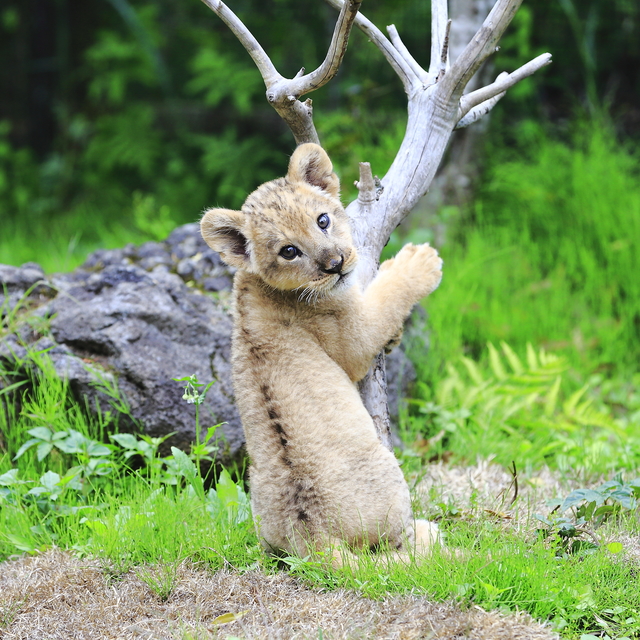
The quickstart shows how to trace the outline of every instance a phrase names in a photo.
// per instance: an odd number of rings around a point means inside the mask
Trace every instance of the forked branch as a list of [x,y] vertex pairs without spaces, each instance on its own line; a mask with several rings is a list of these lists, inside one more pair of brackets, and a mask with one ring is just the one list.
[[[375,45],[385,57],[387,61],[400,78],[407,94],[411,95],[415,82],[415,74],[409,64],[402,56],[395,47],[375,25],[362,14],[358,13],[355,20],[355,23]],[[341,10],[345,0],[326,0],[327,4],[336,9]]]
[[291,129],[297,144],[308,142],[319,142],[313,121],[311,101],[300,102],[298,98],[324,85],[336,75],[346,51],[350,32],[362,0],[347,0],[341,8],[328,51],[324,61],[317,69],[306,75],[303,68],[293,79],[287,79],[279,73],[262,47],[243,23],[221,0],[201,0],[226,23],[253,59],[265,82],[267,99]]
[[460,100],[459,113],[459,117],[462,118],[468,114],[471,109],[488,101],[501,94],[504,95],[507,89],[514,85],[521,80],[531,75],[541,68],[551,63],[551,54],[545,53],[530,61],[512,73],[503,73],[491,84],[463,96]]
[[[403,219],[427,190],[434,176],[453,130],[467,126],[487,114],[511,86],[551,62],[550,54],[543,54],[510,74],[501,74],[495,82],[464,96],[464,88],[482,64],[496,49],[498,42],[523,0],[498,0],[478,31],[457,59],[450,66],[448,58],[448,39],[451,22],[448,17],[447,0],[432,0],[431,58],[428,72],[421,68],[404,45],[394,26],[388,28],[391,40],[386,37],[360,13],[354,22],[381,51],[402,80],[409,98],[409,116],[405,138],[389,171],[382,181],[387,190],[378,204],[377,213],[368,219],[369,227],[365,233],[370,249],[372,242],[378,251],[384,246],[391,232]],[[342,9],[344,0],[325,0],[333,7]],[[357,200],[349,206],[350,213],[357,205]]]

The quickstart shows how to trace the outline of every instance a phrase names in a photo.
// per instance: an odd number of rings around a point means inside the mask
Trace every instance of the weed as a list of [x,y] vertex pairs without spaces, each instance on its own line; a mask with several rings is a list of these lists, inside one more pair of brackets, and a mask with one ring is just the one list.
[[[558,555],[591,553],[601,545],[594,531],[607,520],[637,511],[638,505],[637,499],[640,495],[640,477],[625,483],[619,473],[615,478],[594,489],[576,489],[563,499],[549,500],[547,504],[551,510],[549,516],[534,515],[545,526],[537,531],[546,540],[555,540]],[[612,553],[619,553],[623,546],[617,542],[610,542],[605,547]]]
[[136,570],[138,576],[159,598],[163,602],[167,600],[171,594],[175,586],[177,580],[178,564],[176,561],[172,562],[164,562],[160,561],[151,565],[145,565]]
[[489,342],[485,366],[480,366],[472,359],[462,356],[457,363],[447,363],[446,372],[431,394],[432,400],[414,399],[409,401],[410,412],[403,419],[404,434],[412,444],[405,456],[432,459],[448,452],[459,458],[474,460],[478,456],[485,458],[492,456],[505,467],[514,459],[521,466],[538,466],[546,464],[565,470],[583,469],[592,474],[626,468],[632,469],[640,465],[640,414],[617,416],[594,379],[570,394],[565,391],[572,381],[567,381],[568,361],[527,344],[525,360],[521,359],[507,343],[501,342],[500,352]]
[[[201,440],[200,412],[200,406],[204,401],[207,393],[215,381],[211,381],[207,385],[200,383],[196,375],[192,374],[191,376],[180,378],[174,378],[173,381],[185,383],[185,392],[182,397],[188,404],[194,404],[196,409],[195,428],[196,441],[192,448],[192,456],[195,460],[198,471],[200,474],[200,463],[202,459],[212,462],[211,454],[218,450],[215,445],[209,444],[217,429],[221,425],[216,425],[209,428],[204,441]],[[204,387],[202,391],[198,389]]]

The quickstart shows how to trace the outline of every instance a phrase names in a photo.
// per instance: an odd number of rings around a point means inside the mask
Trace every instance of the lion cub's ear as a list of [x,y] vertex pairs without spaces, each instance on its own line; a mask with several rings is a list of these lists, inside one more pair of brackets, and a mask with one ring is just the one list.
[[319,187],[334,197],[339,198],[339,179],[333,171],[332,164],[326,152],[319,145],[312,143],[306,143],[297,147],[290,160],[287,179],[292,182],[304,182]]
[[224,209],[208,209],[204,214],[200,223],[202,237],[211,248],[219,252],[223,260],[229,265],[241,269],[248,267],[250,260],[247,240],[242,230],[244,222],[244,216],[243,212]]

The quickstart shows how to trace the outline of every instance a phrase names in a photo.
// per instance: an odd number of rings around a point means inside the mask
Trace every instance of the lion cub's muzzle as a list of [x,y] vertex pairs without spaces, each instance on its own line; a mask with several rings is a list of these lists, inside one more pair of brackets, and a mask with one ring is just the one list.
[[327,260],[324,264],[320,264],[319,268],[322,273],[329,274],[336,274],[341,275],[344,262],[344,257],[341,253],[337,256],[334,256]]

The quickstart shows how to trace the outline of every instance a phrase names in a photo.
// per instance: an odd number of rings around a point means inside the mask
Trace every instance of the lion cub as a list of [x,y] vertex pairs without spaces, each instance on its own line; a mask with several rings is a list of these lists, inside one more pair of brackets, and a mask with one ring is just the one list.
[[200,221],[203,238],[228,264],[238,269],[234,283],[234,323],[232,364],[235,392],[251,461],[250,478],[252,507],[263,546],[270,552],[304,556],[331,548],[336,566],[347,548],[377,547],[382,543],[403,552],[415,544],[424,549],[437,537],[437,526],[413,518],[408,487],[394,455],[381,444],[356,388],[376,356],[400,330],[413,305],[439,286],[442,262],[435,250],[427,245],[406,245],[395,258],[383,263],[376,278],[363,292],[355,281],[356,251],[352,244],[349,221],[339,199],[339,181],[324,150],[316,144],[302,144],[292,155],[286,177],[263,184],[248,197],[241,210],[209,209]]

